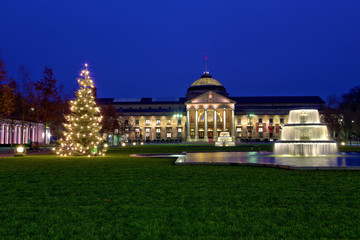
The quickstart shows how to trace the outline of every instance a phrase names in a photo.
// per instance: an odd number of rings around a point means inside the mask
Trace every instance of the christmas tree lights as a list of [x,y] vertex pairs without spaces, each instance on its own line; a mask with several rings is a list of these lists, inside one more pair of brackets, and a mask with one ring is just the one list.
[[66,130],[64,133],[64,139],[60,139],[60,145],[56,152],[57,155],[63,156],[84,155],[89,157],[92,156],[105,156],[107,144],[104,144],[104,138],[100,135],[101,123],[102,117],[100,113],[100,108],[96,106],[94,94],[94,83],[89,74],[87,64],[85,64],[85,68],[80,75],[81,77],[77,79],[80,87],[76,94],[76,99],[70,102],[70,107],[71,113],[65,117],[67,123],[63,124]]

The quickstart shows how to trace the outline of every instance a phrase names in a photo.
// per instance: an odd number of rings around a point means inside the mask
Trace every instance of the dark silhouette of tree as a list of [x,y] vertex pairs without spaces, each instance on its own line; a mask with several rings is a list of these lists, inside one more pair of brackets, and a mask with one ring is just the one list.
[[0,119],[7,120],[10,124],[10,136],[11,150],[13,146],[13,140],[14,124],[16,109],[15,110],[16,102],[16,83],[13,79],[9,77],[6,69],[5,64],[1,58],[0,59]]
[[23,64],[19,69],[18,75],[17,94],[17,102],[16,107],[18,114],[19,118],[22,122],[21,133],[21,143],[23,143],[24,137],[25,121],[29,121],[29,122],[33,121],[35,106],[37,102],[35,91],[35,86],[34,82],[30,77],[30,73],[26,69]]
[[14,81],[10,78],[9,77],[4,63],[0,57],[0,118],[3,119],[7,119],[11,116],[12,116],[15,111],[16,98],[15,91],[15,86]]
[[114,141],[114,135],[119,133],[117,132],[120,127],[118,120],[118,115],[114,106],[110,105],[105,105],[101,107],[101,113],[103,117],[101,124],[102,124],[102,128],[100,131],[101,135],[106,134],[107,136],[112,135],[113,137],[113,143]]
[[324,119],[327,124],[329,133],[333,136],[332,137],[338,140],[341,137],[343,137],[341,133],[342,125],[342,119],[343,117],[341,113],[341,98],[335,95],[331,95],[327,97],[325,107],[324,115]]
[[70,114],[70,102],[69,102],[71,98],[69,94],[64,96],[63,91],[63,85],[60,84],[59,89],[60,97],[58,103],[57,101],[58,106],[58,110],[56,113],[56,117],[52,124],[52,128],[53,134],[52,134],[56,139],[60,139],[62,136],[65,129],[63,124],[66,122],[65,116]]
[[346,141],[350,138],[359,137],[360,135],[360,86],[358,86],[351,89],[350,89],[348,93],[342,95],[341,111],[343,116],[343,129]]
[[37,112],[40,121],[42,121],[44,128],[44,150],[46,150],[47,142],[47,133],[46,129],[51,126],[51,124],[57,120],[58,113],[62,106],[61,104],[63,101],[60,96],[58,87],[57,86],[57,81],[54,77],[53,71],[51,68],[45,67],[43,72],[43,76],[40,80],[35,83],[36,94],[38,98],[38,103]]

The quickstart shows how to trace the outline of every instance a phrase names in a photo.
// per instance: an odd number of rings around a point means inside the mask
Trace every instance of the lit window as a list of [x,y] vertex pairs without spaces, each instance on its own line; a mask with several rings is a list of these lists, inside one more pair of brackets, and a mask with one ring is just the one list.
[[146,119],[146,125],[149,125],[150,124],[150,120],[148,119]]
[[146,128],[145,131],[145,132],[149,133],[150,132],[150,128]]
[[158,118],[156,121],[157,126],[158,125],[160,125],[160,120]]
[[171,133],[167,133],[167,138],[171,138]]
[[181,133],[182,132],[182,128],[178,128],[178,132]]
[[242,131],[241,133],[242,129],[243,128],[239,127],[237,128],[236,129],[237,133],[237,137],[242,137]]
[[161,129],[162,128],[156,128],[156,133],[160,133]]
[[261,132],[263,132],[263,127],[259,127],[259,132],[263,133]]

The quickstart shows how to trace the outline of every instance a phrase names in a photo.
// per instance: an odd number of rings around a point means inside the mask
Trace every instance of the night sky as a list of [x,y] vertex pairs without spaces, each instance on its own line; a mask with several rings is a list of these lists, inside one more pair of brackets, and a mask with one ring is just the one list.
[[204,53],[208,52],[208,68],[213,77],[223,84],[231,96],[297,96],[318,95],[325,99],[330,94],[343,94],[353,87],[360,85],[360,1],[332,0],[317,1],[294,0],[272,1],[267,0],[251,1],[187,1],[80,1],[6,0],[1,2],[0,11],[0,53],[11,75],[16,78],[20,64],[25,64],[34,79],[39,79],[44,66],[53,68],[56,78],[65,85],[65,91],[70,92],[77,86],[76,79],[84,63],[88,63],[98,91],[98,97],[183,97],[191,83],[200,77],[204,69]]

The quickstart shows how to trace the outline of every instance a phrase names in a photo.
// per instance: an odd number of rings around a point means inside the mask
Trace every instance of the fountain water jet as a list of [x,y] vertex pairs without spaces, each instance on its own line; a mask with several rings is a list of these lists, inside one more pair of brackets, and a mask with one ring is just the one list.
[[320,123],[320,120],[318,110],[314,109],[299,109],[297,110],[291,110],[289,114],[289,122],[283,128],[280,141],[276,142],[274,149],[275,154],[285,155],[308,156],[317,156],[337,154],[337,146],[335,142],[329,139],[326,125]]

